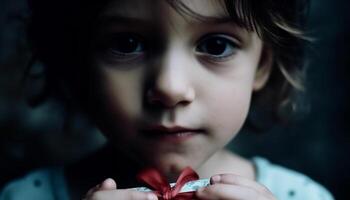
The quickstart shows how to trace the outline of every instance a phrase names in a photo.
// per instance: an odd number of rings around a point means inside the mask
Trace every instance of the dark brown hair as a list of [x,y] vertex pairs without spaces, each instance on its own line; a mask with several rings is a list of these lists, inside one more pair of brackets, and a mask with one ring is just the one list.
[[[248,30],[256,31],[265,44],[273,50],[274,62],[270,78],[266,86],[253,96],[253,108],[260,110],[274,119],[283,119],[291,113],[298,110],[298,101],[297,94],[305,90],[303,82],[305,69],[304,54],[304,46],[307,39],[303,33],[309,1],[307,0],[223,0],[222,4],[233,21]],[[30,5],[32,9],[32,19],[29,29],[29,35],[36,58],[44,63],[47,67],[47,75],[49,83],[53,89],[61,92],[63,87],[59,87],[57,83],[67,83],[78,96],[88,93],[89,84],[81,84],[89,82],[89,71],[83,51],[87,49],[86,43],[90,38],[92,23],[99,13],[110,0],[54,0],[50,1],[44,0],[30,0]],[[180,13],[200,19],[202,17],[192,11],[180,0],[166,0],[170,5]],[[73,92],[65,92],[62,97]],[[79,73],[80,79],[76,78]]]

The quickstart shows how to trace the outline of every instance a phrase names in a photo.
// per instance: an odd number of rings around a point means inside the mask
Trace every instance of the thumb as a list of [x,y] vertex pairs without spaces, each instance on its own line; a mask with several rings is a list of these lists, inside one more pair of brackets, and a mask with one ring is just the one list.
[[102,183],[97,185],[89,190],[85,196],[84,200],[85,199],[86,199],[92,195],[94,193],[101,190],[113,190],[117,188],[116,182],[113,179],[109,178],[105,180]]
[[100,185],[99,190],[113,190],[117,189],[117,185],[115,181],[111,178],[107,178],[107,179],[103,181]]

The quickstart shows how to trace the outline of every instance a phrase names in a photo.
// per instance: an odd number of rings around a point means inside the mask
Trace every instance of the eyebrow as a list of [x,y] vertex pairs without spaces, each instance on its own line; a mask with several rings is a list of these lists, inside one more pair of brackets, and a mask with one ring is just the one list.
[[[135,17],[130,16],[114,15],[104,15],[100,17],[99,17],[97,21],[100,24],[111,24],[115,23],[124,24],[149,24],[154,23],[154,20]],[[219,17],[203,16],[192,16],[191,18],[195,19],[188,22],[193,23],[197,23],[199,22],[205,24],[219,24],[232,23],[236,23],[236,19],[235,21],[232,17],[226,16]]]
[[200,22],[206,24],[206,23],[213,24],[218,24],[231,23],[235,23],[235,20],[232,18],[228,16],[217,17],[205,16],[199,16],[195,17],[192,17],[195,19],[194,22]]
[[147,19],[128,16],[116,15],[104,15],[100,17],[99,17],[97,21],[98,23],[103,25],[114,24],[118,23],[119,24],[124,24],[128,25],[133,24],[147,24],[154,23],[151,19]]

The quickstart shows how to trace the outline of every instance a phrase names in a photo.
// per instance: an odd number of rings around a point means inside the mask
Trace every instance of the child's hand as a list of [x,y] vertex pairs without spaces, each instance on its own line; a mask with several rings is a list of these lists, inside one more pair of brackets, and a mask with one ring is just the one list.
[[264,186],[252,180],[245,178],[241,176],[230,174],[222,174],[220,175],[216,175],[211,178],[211,185],[205,188],[199,189],[196,193],[197,198],[203,200],[214,200],[218,199],[233,200],[276,200],[273,194]]
[[141,192],[133,190],[127,189],[117,189],[117,185],[115,181],[113,179],[109,178],[108,178],[100,184],[90,189],[83,200],[117,200],[115,199],[122,200],[156,200],[158,199],[156,195],[152,193]]

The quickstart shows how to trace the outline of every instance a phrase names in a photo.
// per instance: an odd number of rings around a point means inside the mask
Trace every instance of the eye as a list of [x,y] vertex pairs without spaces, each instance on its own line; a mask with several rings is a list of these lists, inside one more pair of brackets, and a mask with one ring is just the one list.
[[126,34],[120,34],[113,37],[111,43],[112,41],[110,49],[115,52],[118,53],[127,54],[141,52],[144,50],[144,47],[140,40],[135,36]]
[[208,36],[201,40],[199,44],[196,48],[196,51],[205,56],[209,56],[212,58],[217,59],[221,59],[229,57],[234,54],[237,50],[238,49],[238,45],[232,40],[235,40],[229,37],[230,36],[221,35],[217,34],[219,35],[212,35]]
[[103,52],[105,52],[107,56],[111,57],[116,60],[121,61],[127,61],[132,60],[144,55],[145,49],[145,45],[142,39],[136,35],[131,33],[120,33],[118,34],[114,34],[107,39],[104,43],[103,48]]

